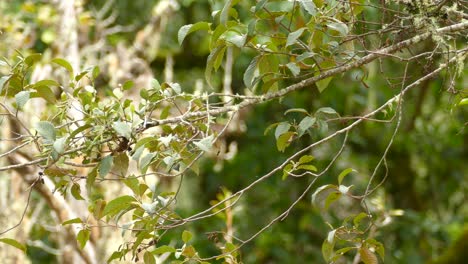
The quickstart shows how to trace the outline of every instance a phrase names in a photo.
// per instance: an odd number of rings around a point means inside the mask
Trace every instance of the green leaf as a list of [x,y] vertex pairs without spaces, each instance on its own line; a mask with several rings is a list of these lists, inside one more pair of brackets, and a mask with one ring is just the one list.
[[30,98],[30,91],[21,91],[15,95],[16,104],[18,109],[22,109],[27,102]]
[[152,251],[152,253],[158,255],[166,253],[172,253],[176,252],[176,249],[173,247],[165,245],[164,245],[160,247],[159,247]]
[[100,161],[99,168],[99,176],[103,178],[104,177],[110,172],[113,163],[113,159],[112,155],[109,155],[105,157]]
[[225,36],[225,40],[235,45],[236,47],[241,48],[243,47],[246,41],[247,37],[247,35],[238,33],[233,31],[229,31],[224,34]]
[[[468,105],[468,98],[464,98],[457,104],[460,106],[464,105]],[[0,87],[0,92],[1,90],[1,85]]]
[[305,155],[303,156],[299,159],[298,164],[305,164],[310,162],[314,160],[316,158],[313,156],[309,155]]
[[309,114],[308,111],[302,108],[294,108],[290,109],[287,109],[289,110],[285,111],[284,115],[295,112],[300,113]]
[[229,17],[229,11],[231,8],[233,4],[233,0],[226,0],[220,15],[220,23],[224,25],[226,25]]
[[193,142],[199,149],[203,151],[208,152],[211,150],[213,143],[214,137],[215,136],[211,135],[205,138],[204,138],[197,142]]
[[178,41],[179,45],[183,45],[182,44],[187,35],[198,30],[209,30],[211,24],[207,22],[198,22],[198,23],[186,25],[181,27],[178,32]]
[[205,69],[205,78],[207,82],[207,83],[212,89],[211,77],[213,69],[214,68],[218,69],[215,67],[219,64],[222,59],[224,55],[226,49],[226,45],[219,45],[221,46],[216,46],[210,53],[207,59],[207,65]]
[[65,145],[67,140],[67,137],[63,137],[58,139],[53,143],[53,147],[55,151],[59,154],[61,154],[63,153],[65,149]]
[[94,66],[92,71],[92,75],[93,79],[96,79],[100,73],[100,69],[99,66]]
[[255,12],[257,12],[263,9],[263,8],[268,0],[260,0],[255,7]]
[[289,130],[291,126],[288,122],[282,122],[278,124],[275,131],[275,138],[277,139],[283,134],[289,131]]
[[303,0],[298,2],[300,3],[300,4],[310,15],[315,16],[317,12],[315,4],[313,1],[314,0]]
[[66,69],[70,75],[71,76],[75,75],[74,74],[73,68],[69,62],[64,59],[58,58],[56,58],[52,60],[52,63],[54,63]]
[[346,176],[350,173],[353,172],[357,172],[352,168],[348,168],[344,170],[339,174],[338,179],[338,183],[340,186],[345,176]]
[[130,126],[129,123],[125,122],[117,121],[118,122],[114,122],[112,126],[119,136],[126,137],[124,138],[131,140],[132,130]]
[[7,244],[21,250],[26,253],[26,246],[16,240],[9,238],[0,238],[0,242]]
[[329,107],[322,107],[324,108],[319,108],[316,112],[315,114],[317,115],[317,114],[321,113],[325,114],[334,115],[340,116],[339,115],[333,108]]
[[33,54],[32,54],[28,56],[24,59],[25,64],[28,64],[26,65],[31,66],[42,58],[42,54],[40,53],[35,53]]
[[52,123],[51,123],[47,121],[41,121],[37,123],[36,122],[35,128],[38,133],[47,140],[51,141],[55,141],[56,139],[56,133],[55,128]]
[[102,216],[106,216],[107,215],[112,217],[123,211],[124,211],[133,205],[133,203],[137,202],[135,198],[131,196],[127,195],[124,195],[108,202],[103,211]]
[[369,217],[366,213],[362,212],[360,213],[356,216],[354,217],[353,222],[355,228],[358,228],[362,220]]
[[32,97],[40,97],[44,99],[48,102],[53,104],[56,102],[56,98],[54,92],[47,86],[36,86],[35,84],[34,88],[36,91],[37,92],[33,94]]
[[86,229],[83,229],[79,231],[77,235],[77,240],[79,243],[81,249],[83,249],[85,246],[90,237],[90,231]]
[[313,165],[308,164],[304,164],[297,167],[298,171],[300,169],[311,171],[312,171],[316,172],[317,170],[317,168]]
[[139,187],[139,180],[135,177],[128,177],[123,180],[123,182],[127,187],[131,189],[134,194],[138,196],[142,196],[141,195]]
[[149,166],[153,160],[153,158],[157,155],[154,153],[148,153],[142,158],[139,164],[139,168],[143,174],[144,173],[145,173]]
[[296,43],[298,38],[303,34],[304,30],[306,30],[306,28],[304,27],[290,33],[289,34],[287,38],[286,44],[285,48],[286,47],[290,46]]
[[84,199],[81,195],[80,185],[76,183],[74,183],[71,188],[70,191],[73,197],[77,200],[84,200]]
[[126,153],[127,152],[123,152],[114,157],[114,158],[113,162],[114,166],[112,171],[117,175],[123,177],[125,177],[127,173],[129,164],[129,159]]
[[255,56],[252,60],[244,73],[243,78],[244,84],[245,84],[247,88],[252,88],[254,79],[257,74],[256,72],[261,55]]
[[156,261],[155,257],[151,252],[147,251],[144,254],[143,258],[144,260],[144,264],[156,264]]
[[184,230],[182,234],[182,240],[185,244],[186,243],[191,240],[193,236],[192,233],[186,230]]
[[349,30],[347,25],[340,21],[341,22],[328,23],[327,26],[329,28],[340,33],[341,36],[346,36],[348,34]]
[[287,64],[286,65],[289,70],[290,70],[294,77],[297,77],[300,72],[300,67],[298,67],[296,63],[292,62],[291,62]]
[[324,258],[328,263],[333,256],[333,252],[335,243],[335,238],[336,228],[328,233],[327,238],[323,243],[322,246],[322,254]]
[[305,116],[307,117],[303,118],[299,124],[298,129],[298,136],[302,136],[305,132],[315,124],[316,120],[316,118],[315,117]]
[[334,77],[330,77],[326,78],[322,80],[320,80],[315,83],[319,91],[319,92],[323,92],[328,86],[330,82],[333,78]]
[[293,164],[290,163],[286,165],[283,170],[282,180],[285,180],[287,178],[293,167]]
[[125,91],[130,90],[134,85],[134,81],[130,80],[126,81],[122,86],[122,90]]
[[80,224],[84,222],[80,219],[82,218],[76,217],[78,218],[75,218],[65,221],[61,224],[63,226],[71,224]]
[[284,152],[285,149],[290,145],[290,141],[292,137],[293,137],[295,133],[293,132],[287,132],[283,134],[277,139],[277,148],[280,152]]

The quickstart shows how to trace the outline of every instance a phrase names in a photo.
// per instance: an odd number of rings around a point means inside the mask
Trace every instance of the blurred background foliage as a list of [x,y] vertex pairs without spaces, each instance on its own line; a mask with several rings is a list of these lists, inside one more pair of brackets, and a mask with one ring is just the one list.
[[[381,213],[381,225],[376,232],[376,238],[386,246],[386,263],[463,263],[456,260],[467,259],[468,209],[467,197],[468,189],[468,135],[466,129],[468,107],[452,108],[454,97],[443,88],[444,79],[436,79],[424,83],[406,97],[402,127],[388,155],[389,174],[384,185],[370,198],[370,206]],[[144,62],[156,78],[162,80],[166,78],[167,58],[171,55],[173,63],[172,76],[185,89],[195,91],[197,85],[205,85],[203,73],[209,49],[207,36],[202,32],[193,33],[180,47],[177,42],[177,32],[182,25],[211,20],[211,11],[219,8],[224,1],[187,0],[175,1],[112,1],[111,7],[106,11],[107,0],[75,1],[76,8],[80,10],[79,31],[79,50],[89,50],[81,59],[81,64],[99,64],[102,69],[100,89],[112,89],[115,84],[139,74],[138,64],[127,67],[131,74],[115,77],[110,69],[131,63],[137,58]],[[360,115],[384,102],[398,92],[399,88],[391,88],[379,77],[378,64],[373,62],[368,68],[367,88],[350,73],[334,79],[322,94],[312,87],[287,96],[284,100],[265,103],[247,111],[241,118],[246,128],[245,133],[232,133],[227,135],[227,142],[236,142],[238,151],[231,159],[222,161],[215,157],[205,158],[200,166],[200,175],[187,177],[182,190],[178,210],[181,215],[200,211],[221,192],[221,185],[234,193],[277,165],[294,152],[320,138],[320,134],[304,137],[294,146],[281,153],[277,151],[272,133],[264,135],[265,128],[274,123],[297,118],[294,114],[285,116],[283,112],[292,107],[300,107],[312,112],[321,107],[332,107],[343,116]],[[309,196],[296,206],[286,219],[274,225],[240,250],[244,263],[323,263],[321,245],[330,229],[324,222],[339,226],[342,216],[356,211],[350,202],[340,201],[325,215],[314,208]],[[57,7],[60,1],[35,1],[9,0],[0,2],[0,55],[7,58],[14,57],[17,52],[28,54],[39,52],[50,58],[63,56],[58,49],[56,41],[61,37]],[[308,183],[306,178],[289,178],[284,181],[276,176],[264,182],[253,192],[247,193],[235,210],[233,223],[236,234],[248,237],[256,232],[290,205]],[[363,191],[393,132],[394,123],[366,123],[350,133],[349,144],[338,162],[315,186],[336,182],[337,175],[344,169],[351,167],[358,171],[345,179]],[[216,252],[208,233],[223,228],[223,219],[211,218],[190,224],[189,229],[196,235],[194,244],[201,255],[211,256]],[[340,139],[313,151],[318,169],[325,167],[341,145]],[[234,65],[232,88],[234,93],[243,91],[242,74],[252,57],[241,53]],[[51,232],[36,223],[27,236],[32,240],[38,239],[51,248],[57,243]],[[28,246],[28,259],[33,263],[54,263],[55,257],[36,247]],[[402,71],[398,64],[383,65],[388,76],[400,76]],[[457,88],[467,87],[468,78],[466,68]],[[153,47],[155,34],[160,36],[158,47]],[[161,19],[154,15],[165,11],[163,27]],[[425,65],[418,65],[409,71],[422,71]],[[131,58],[123,57],[119,52],[131,54]],[[110,24],[103,28],[102,24],[107,18]],[[161,244],[170,241],[172,237],[165,237]],[[111,61],[112,56],[124,61]],[[214,83],[220,83],[222,79],[218,76]],[[101,42],[95,49],[88,48]],[[103,35],[106,28],[112,30]],[[104,9],[104,14],[96,15]]]

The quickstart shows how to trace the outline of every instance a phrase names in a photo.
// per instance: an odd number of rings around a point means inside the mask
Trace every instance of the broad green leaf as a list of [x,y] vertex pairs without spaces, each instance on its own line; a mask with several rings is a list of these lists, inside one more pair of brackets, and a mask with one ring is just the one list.
[[42,54],[40,53],[35,53],[33,54],[32,54],[28,56],[24,59],[25,64],[28,64],[26,65],[31,66],[42,58]]
[[282,122],[278,124],[275,131],[275,138],[277,139],[283,134],[289,131],[289,130],[291,126],[288,122]]
[[112,263],[113,260],[120,259],[125,255],[125,252],[118,251],[114,251],[111,255],[107,260],[107,263]]
[[310,58],[314,56],[315,55],[317,54],[313,52],[305,52],[300,55],[296,57],[296,61],[299,62],[300,62],[308,58]]
[[99,199],[94,202],[92,208],[91,206],[90,210],[93,214],[96,219],[100,219],[105,215],[103,214],[105,207],[106,209],[107,202],[101,199]]
[[18,109],[22,109],[27,102],[30,98],[30,91],[21,91],[15,95],[15,99],[16,103]]
[[152,253],[158,255],[166,253],[175,253],[176,251],[177,250],[173,247],[165,245],[164,245],[162,246],[161,246],[152,251]]
[[132,130],[129,123],[125,122],[118,121],[113,123],[113,126],[112,126],[119,136],[125,137],[127,139],[131,139],[132,134]]
[[298,164],[305,164],[310,162],[314,160],[316,158],[313,156],[309,155],[305,155],[303,156],[299,159]]
[[107,215],[111,217],[116,215],[121,212],[126,210],[136,202],[137,202],[135,198],[131,196],[127,195],[124,195],[108,202],[104,209],[104,210],[102,214],[103,216],[107,216]]
[[81,189],[79,184],[75,183],[74,183],[70,189],[70,191],[73,197],[77,200],[84,200],[84,199],[81,195]]
[[290,109],[287,109],[289,110],[285,111],[284,115],[288,114],[289,113],[294,113],[294,112],[307,114],[307,115],[309,114],[308,111],[302,108],[294,108]]
[[300,68],[296,63],[292,62],[291,62],[287,64],[286,65],[289,70],[290,70],[294,77],[297,77],[300,72]]
[[65,221],[61,224],[63,226],[71,224],[80,224],[84,222],[80,219],[82,218],[76,217],[78,218],[75,218]]
[[182,240],[185,244],[186,243],[191,240],[193,236],[192,233],[186,230],[184,230],[182,234]]
[[16,240],[9,238],[0,238],[0,242],[7,244],[23,251],[24,252],[26,252],[26,246]]
[[198,23],[186,25],[181,27],[178,32],[178,41],[179,45],[183,45],[182,44],[187,35],[198,30],[210,30],[210,23],[206,22],[198,22]]
[[284,151],[290,144],[291,140],[295,133],[293,132],[287,132],[283,134],[277,139],[277,148],[280,152],[284,152]]
[[339,174],[338,179],[338,183],[340,186],[344,178],[345,177],[350,173],[356,171],[352,168],[348,168],[344,170]]
[[341,36],[346,36],[348,34],[349,30],[347,25],[342,22],[335,22],[333,23],[328,23],[327,26],[329,28],[340,33]]
[[315,124],[316,120],[316,118],[315,117],[305,116],[307,117],[303,118],[299,124],[298,129],[298,136],[302,136],[305,132]]
[[378,264],[378,260],[376,255],[366,247],[361,247],[359,250],[360,255],[361,259],[364,263],[365,264]]
[[297,42],[297,40],[303,33],[307,28],[304,27],[290,33],[289,34],[287,38],[286,44],[285,48],[286,47],[293,45]]
[[122,90],[126,91],[131,89],[134,85],[134,81],[130,80],[126,81],[122,86]]
[[298,2],[300,3],[300,4],[310,15],[315,16],[317,12],[315,4],[313,1],[314,0],[302,0]]
[[141,195],[139,187],[139,180],[135,177],[131,176],[133,177],[124,178],[126,179],[122,180],[125,185],[132,190],[133,194],[138,195],[136,196],[141,196]]
[[47,140],[52,141],[52,142],[56,140],[56,133],[55,128],[52,123],[51,123],[47,121],[41,121],[37,123],[36,122],[35,128],[38,133]]
[[190,258],[194,257],[197,253],[194,247],[192,246],[188,246],[184,248],[182,252],[182,255],[186,257],[186,258]]
[[315,83],[319,91],[319,92],[323,92],[328,86],[330,82],[333,78],[334,77],[329,77],[318,81]]
[[360,213],[356,216],[354,217],[353,222],[355,228],[358,228],[362,220],[369,217],[366,213],[362,212]]
[[244,84],[245,84],[247,88],[252,88],[254,79],[257,74],[258,76],[257,70],[258,64],[261,57],[261,55],[255,56],[252,60],[244,73],[243,78]]
[[73,76],[74,73],[73,68],[69,62],[67,60],[59,58],[56,58],[52,60],[52,62],[66,69],[70,75],[71,76]]
[[156,264],[156,260],[154,255],[151,253],[152,252],[146,251],[143,256],[144,262],[144,264]]
[[44,99],[48,102],[53,104],[54,103],[56,102],[56,98],[54,92],[47,86],[39,86],[35,85],[34,88],[37,91],[30,96],[35,97],[40,97]]
[[63,137],[58,139],[53,143],[53,147],[55,151],[59,154],[61,154],[63,153],[65,149],[65,145],[66,143],[67,137]]
[[236,47],[241,48],[243,47],[246,41],[247,37],[247,35],[238,33],[233,31],[229,31],[225,33],[225,40],[235,45]]
[[90,231],[87,229],[83,229],[79,231],[77,235],[77,240],[79,244],[81,249],[83,249],[88,241],[90,237]]
[[114,166],[112,171],[117,175],[123,177],[125,177],[127,173],[129,164],[129,159],[125,151],[115,156],[113,162]]
[[48,79],[44,80],[41,80],[33,84],[34,87],[43,86],[54,86],[59,87],[60,85],[57,81]]
[[113,159],[112,155],[108,155],[102,159],[99,164],[99,176],[103,178],[104,177],[110,172],[113,163]]
[[279,125],[281,123],[275,123],[270,125],[265,129],[264,134],[265,135],[267,135],[269,132],[271,130]]

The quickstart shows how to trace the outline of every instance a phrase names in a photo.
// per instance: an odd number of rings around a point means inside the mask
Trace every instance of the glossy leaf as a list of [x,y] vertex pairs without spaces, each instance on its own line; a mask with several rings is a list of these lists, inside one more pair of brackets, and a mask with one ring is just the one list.
[[278,124],[275,131],[275,138],[277,139],[283,134],[289,131],[289,130],[291,126],[288,122],[282,122]]
[[113,158],[111,155],[107,155],[107,156],[103,158],[99,164],[99,175],[100,177],[104,177],[110,172],[113,162]]
[[75,218],[65,221],[61,224],[63,226],[71,224],[80,224],[84,222],[80,219],[82,218],[76,217],[78,218]]
[[343,180],[349,173],[354,172],[356,171],[352,168],[348,168],[344,170],[339,174],[338,179],[338,183],[340,186]]
[[30,98],[30,91],[21,91],[15,95],[16,104],[18,109],[22,109],[27,102]]
[[286,44],[285,46],[287,47],[297,43],[298,38],[300,37],[307,28],[304,27],[290,33],[289,34],[287,38]]

